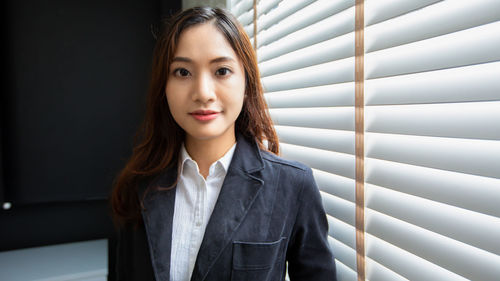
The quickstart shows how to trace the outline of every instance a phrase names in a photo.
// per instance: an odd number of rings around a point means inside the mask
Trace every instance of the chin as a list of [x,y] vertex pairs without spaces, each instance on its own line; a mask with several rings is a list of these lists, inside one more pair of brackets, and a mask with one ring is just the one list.
[[193,138],[199,140],[206,140],[215,139],[222,136],[224,134],[221,132],[197,132],[193,134],[187,133]]
[[221,140],[226,138],[231,135],[230,134],[230,130],[233,128],[227,128],[221,129],[220,126],[215,126],[219,128],[217,128],[211,127],[213,128],[206,128],[199,130],[194,131],[196,132],[187,132],[188,135],[193,139],[202,141],[218,139],[220,138]]

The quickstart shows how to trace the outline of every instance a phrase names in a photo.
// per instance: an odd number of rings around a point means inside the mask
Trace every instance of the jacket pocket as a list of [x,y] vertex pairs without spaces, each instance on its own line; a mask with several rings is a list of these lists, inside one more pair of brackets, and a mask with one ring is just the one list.
[[233,242],[233,255],[231,281],[259,280],[260,281],[271,280],[271,275],[277,268],[279,273],[283,264],[286,237],[282,237],[280,240],[272,242]]

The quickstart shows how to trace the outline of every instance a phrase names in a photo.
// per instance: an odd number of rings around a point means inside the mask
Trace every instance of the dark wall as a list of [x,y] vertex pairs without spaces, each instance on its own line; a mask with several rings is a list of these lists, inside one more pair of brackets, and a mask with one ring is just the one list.
[[154,41],[149,28],[159,23],[160,17],[174,13],[181,8],[181,1],[90,0],[80,1],[20,1],[10,0],[2,2],[4,44],[2,55],[5,74],[2,78],[0,129],[0,203],[11,202],[12,208],[0,211],[0,251],[28,247],[109,237],[113,232],[107,201],[113,179],[130,154],[134,134],[142,119]]

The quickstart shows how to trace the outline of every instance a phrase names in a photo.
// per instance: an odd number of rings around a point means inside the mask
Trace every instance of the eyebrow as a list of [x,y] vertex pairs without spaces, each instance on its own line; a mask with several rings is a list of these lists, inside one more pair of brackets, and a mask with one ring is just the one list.
[[[225,56],[221,56],[223,57],[218,57],[210,61],[210,64],[222,62],[233,61],[233,62],[235,61],[233,58]],[[190,63],[194,62],[189,58],[185,57],[174,57],[172,61],[173,62],[183,62]]]

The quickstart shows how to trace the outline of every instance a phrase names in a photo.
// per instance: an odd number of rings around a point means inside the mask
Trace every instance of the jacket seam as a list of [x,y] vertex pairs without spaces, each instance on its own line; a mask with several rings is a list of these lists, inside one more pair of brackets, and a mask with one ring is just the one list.
[[298,217],[302,210],[303,206],[303,201],[301,200],[303,191],[304,191],[305,184],[306,172],[302,173],[302,184],[296,201],[299,207],[297,208],[297,212],[294,220],[294,224],[293,224],[289,242],[289,245],[293,245],[294,244],[296,239],[295,234],[296,236],[295,230],[296,224],[297,226]]
[[289,163],[284,161],[280,161],[272,158],[269,158],[265,156],[264,156],[261,158],[270,162],[287,166],[298,169],[299,170],[306,171],[306,168],[302,167],[301,167],[298,165],[292,164],[294,163]]

